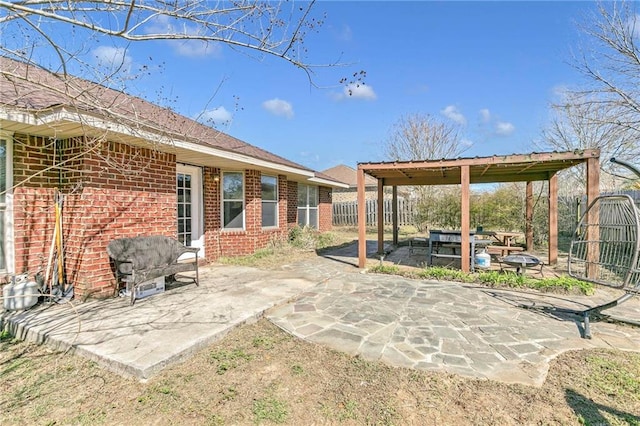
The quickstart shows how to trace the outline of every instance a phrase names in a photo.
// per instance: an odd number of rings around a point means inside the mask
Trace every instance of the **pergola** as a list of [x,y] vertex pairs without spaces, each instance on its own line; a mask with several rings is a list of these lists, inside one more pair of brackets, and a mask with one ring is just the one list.
[[[397,186],[443,185],[461,184],[461,266],[463,271],[468,272],[470,267],[470,184],[510,182],[526,182],[526,230],[525,235],[527,250],[533,250],[533,181],[548,181],[548,194],[549,198],[548,221],[549,231],[548,264],[556,264],[558,252],[558,189],[557,172],[586,162],[586,192],[588,205],[599,195],[599,182],[600,152],[597,148],[564,152],[547,152],[498,156],[418,161],[358,163],[357,187],[358,193],[359,267],[363,268],[366,262],[365,173],[378,180],[378,211],[383,212],[383,201],[384,187],[392,186],[393,208],[392,216],[393,226],[393,243],[398,244],[397,208]],[[384,214],[378,214],[378,253],[382,253],[384,244]]]

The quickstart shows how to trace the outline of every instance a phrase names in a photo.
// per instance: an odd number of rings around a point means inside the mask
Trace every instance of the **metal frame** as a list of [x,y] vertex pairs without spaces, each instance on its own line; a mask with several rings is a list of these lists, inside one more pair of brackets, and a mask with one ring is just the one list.
[[[588,207],[577,226],[571,242],[568,264],[569,275],[577,279],[624,290],[625,292],[622,296],[610,302],[576,312],[583,318],[585,338],[591,338],[590,319],[599,320],[609,318],[603,311],[619,305],[640,292],[640,213],[631,196],[619,194],[598,196]],[[611,159],[611,161],[623,165],[640,177],[640,172],[629,164]],[[618,320],[636,325],[640,323],[627,320]]]

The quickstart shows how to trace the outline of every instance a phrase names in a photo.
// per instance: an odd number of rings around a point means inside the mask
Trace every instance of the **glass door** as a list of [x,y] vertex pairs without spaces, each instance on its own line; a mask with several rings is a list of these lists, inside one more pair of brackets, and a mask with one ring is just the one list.
[[177,196],[177,237],[180,242],[186,246],[202,248],[197,255],[204,258],[203,208],[202,207],[202,170],[198,167],[182,165],[177,165],[177,180],[176,184]]
[[0,272],[9,273],[13,273],[13,236],[12,211],[12,136],[6,133],[0,133]]

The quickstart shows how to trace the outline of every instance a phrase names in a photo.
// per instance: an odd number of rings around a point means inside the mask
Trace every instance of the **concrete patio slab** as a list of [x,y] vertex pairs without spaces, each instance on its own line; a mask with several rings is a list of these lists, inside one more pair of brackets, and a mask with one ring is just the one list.
[[[39,307],[22,312],[2,313],[0,320],[19,337],[74,351],[118,373],[145,379],[171,363],[184,358],[220,338],[237,326],[264,316],[283,329],[303,339],[368,359],[410,368],[439,371],[507,382],[542,385],[552,359],[567,350],[602,347],[640,352],[640,328],[618,323],[593,322],[591,340],[581,338],[581,322],[574,316],[563,312],[561,308],[580,309],[614,299],[617,291],[600,288],[595,297],[576,296],[496,289],[458,283],[416,280],[395,276],[364,273],[355,267],[357,246],[353,244],[328,254],[281,266],[280,270],[262,270],[244,267],[216,265],[201,269],[201,285],[188,284],[139,301],[130,307],[126,298]],[[640,320],[640,296],[606,312],[617,317]],[[367,244],[374,260],[375,244]]]
[[70,349],[117,373],[146,379],[164,367],[185,357],[219,339],[235,327],[260,318],[266,309],[286,302],[316,284],[289,272],[266,272],[251,268],[228,266],[215,266],[200,269],[200,286],[190,283],[137,301],[134,306],[129,306],[129,297],[54,305],[43,304],[33,309],[16,312],[3,312],[2,318],[8,328],[19,338],[47,344],[58,349]]

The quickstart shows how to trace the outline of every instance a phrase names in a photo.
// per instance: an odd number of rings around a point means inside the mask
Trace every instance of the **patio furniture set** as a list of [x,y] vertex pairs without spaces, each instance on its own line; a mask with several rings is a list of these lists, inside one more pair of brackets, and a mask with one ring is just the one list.
[[[542,262],[535,256],[525,253],[521,253],[524,249],[516,244],[516,239],[522,236],[522,233],[485,231],[480,229],[471,232],[469,237],[470,249],[470,263],[471,271],[475,270],[477,253],[486,252],[500,264],[502,269],[503,264],[516,268],[517,273],[521,273],[529,267],[542,266]],[[431,266],[436,258],[455,259],[461,259],[461,248],[462,236],[460,230],[431,230],[428,238],[415,237],[409,240],[410,253],[414,253],[415,249],[426,249],[427,265]]]

